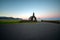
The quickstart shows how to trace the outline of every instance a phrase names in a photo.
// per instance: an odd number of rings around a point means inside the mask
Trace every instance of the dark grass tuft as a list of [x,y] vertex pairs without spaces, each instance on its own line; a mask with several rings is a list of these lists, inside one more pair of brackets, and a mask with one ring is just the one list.
[[53,23],[60,24],[60,21],[58,20],[41,20],[41,22],[48,22]]

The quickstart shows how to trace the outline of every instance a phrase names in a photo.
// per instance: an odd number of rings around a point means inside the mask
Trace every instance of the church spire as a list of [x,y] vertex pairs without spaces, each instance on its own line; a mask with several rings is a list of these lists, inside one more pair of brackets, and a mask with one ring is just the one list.
[[34,13],[33,11],[33,16],[35,16]]

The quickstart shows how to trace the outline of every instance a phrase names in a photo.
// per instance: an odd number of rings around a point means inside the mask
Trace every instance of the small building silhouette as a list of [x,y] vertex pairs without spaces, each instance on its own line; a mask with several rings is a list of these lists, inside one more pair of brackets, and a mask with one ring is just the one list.
[[29,17],[29,20],[22,20],[19,22],[37,22],[37,20],[35,16],[35,13],[33,11],[33,15]]
[[35,15],[34,11],[32,16],[30,16],[29,20],[35,22],[37,22],[37,20],[35,16]]

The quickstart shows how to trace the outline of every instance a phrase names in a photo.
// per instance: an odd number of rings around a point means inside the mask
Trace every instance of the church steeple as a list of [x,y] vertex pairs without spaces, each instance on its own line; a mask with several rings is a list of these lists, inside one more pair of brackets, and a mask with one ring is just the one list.
[[33,16],[35,16],[34,12],[33,11]]

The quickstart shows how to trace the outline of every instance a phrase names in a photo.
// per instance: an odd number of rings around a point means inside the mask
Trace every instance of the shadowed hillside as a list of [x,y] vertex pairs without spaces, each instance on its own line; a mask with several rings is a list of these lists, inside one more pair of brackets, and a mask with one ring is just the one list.
[[8,17],[0,17],[0,20],[22,20],[22,18],[18,18]]

